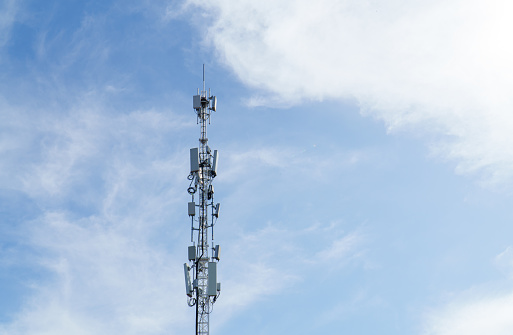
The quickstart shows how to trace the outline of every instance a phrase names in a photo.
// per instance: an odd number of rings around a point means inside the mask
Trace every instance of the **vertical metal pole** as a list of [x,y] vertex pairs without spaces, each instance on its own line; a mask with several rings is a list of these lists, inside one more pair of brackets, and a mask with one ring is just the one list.
[[210,298],[207,294],[208,276],[209,247],[208,242],[208,229],[209,225],[207,212],[208,200],[208,189],[211,184],[210,168],[209,163],[209,153],[207,153],[207,145],[208,141],[207,134],[207,122],[209,118],[208,99],[204,88],[201,94],[202,105],[200,111],[200,116],[201,132],[199,141],[200,146],[199,155],[200,159],[199,182],[199,196],[200,200],[199,209],[198,254],[199,256],[197,269],[198,289],[198,293],[197,308],[198,312],[197,331],[197,335],[209,335],[209,322]]

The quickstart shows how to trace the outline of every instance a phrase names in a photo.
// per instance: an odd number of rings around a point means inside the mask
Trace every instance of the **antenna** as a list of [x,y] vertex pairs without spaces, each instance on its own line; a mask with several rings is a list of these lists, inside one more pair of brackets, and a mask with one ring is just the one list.
[[[220,294],[221,286],[217,281],[217,264],[219,260],[220,247],[214,244],[213,228],[219,216],[220,203],[214,204],[214,188],[212,182],[217,175],[218,157],[218,150],[211,150],[208,145],[207,130],[207,125],[210,121],[211,112],[216,110],[217,100],[215,96],[208,96],[205,87],[205,67],[203,63],[203,90],[193,97],[193,107],[200,125],[200,135],[198,148],[190,148],[190,173],[187,178],[191,181],[187,190],[192,199],[188,203],[188,215],[191,221],[191,241],[192,245],[188,247],[188,263],[184,263],[185,282],[188,306],[196,306],[196,335],[209,335],[209,316],[212,311],[213,306]],[[209,235],[213,245],[209,246]],[[208,252],[212,251],[211,257]]]

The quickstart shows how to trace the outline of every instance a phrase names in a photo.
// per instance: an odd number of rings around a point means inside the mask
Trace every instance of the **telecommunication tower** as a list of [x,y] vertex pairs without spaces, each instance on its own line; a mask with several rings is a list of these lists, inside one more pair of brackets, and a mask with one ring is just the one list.
[[[213,306],[220,294],[221,286],[217,281],[217,264],[220,259],[220,245],[214,245],[214,226],[219,216],[220,203],[214,203],[214,189],[212,182],[217,174],[218,151],[209,149],[207,134],[207,126],[210,122],[211,111],[216,112],[216,97],[205,90],[205,71],[203,65],[203,90],[193,97],[193,108],[196,114],[200,129],[199,147],[190,149],[190,173],[188,177],[190,184],[187,191],[191,196],[191,200],[188,204],[188,214],[191,219],[191,241],[192,245],[188,247],[188,263],[184,263],[185,282],[188,305],[196,307],[196,335],[209,335],[209,316],[212,311]],[[209,237],[212,244],[209,246]]]

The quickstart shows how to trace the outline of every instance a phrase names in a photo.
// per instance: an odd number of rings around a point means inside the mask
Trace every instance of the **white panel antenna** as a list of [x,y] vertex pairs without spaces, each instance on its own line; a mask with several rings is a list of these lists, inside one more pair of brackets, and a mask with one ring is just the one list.
[[217,170],[218,154],[218,150],[214,150],[213,158],[212,161],[212,165],[211,172],[214,177],[217,175]]
[[188,215],[191,216],[195,216],[196,212],[196,207],[195,202],[189,202],[188,205]]
[[184,262],[184,273],[185,277],[186,293],[187,296],[192,297],[193,290],[191,284],[190,279],[190,275],[189,271],[190,269],[186,262],[185,264]]
[[214,206],[213,211],[213,216],[217,218],[219,217],[220,203],[218,203]]
[[190,165],[191,169],[190,170],[191,172],[195,172],[199,171],[199,157],[198,148],[191,148],[190,151]]
[[188,249],[188,260],[191,261],[195,261],[196,259],[196,246],[189,246]]
[[213,259],[217,260],[218,262],[220,259],[220,246],[218,245],[217,244],[214,248],[213,253]]
[[210,296],[217,296],[217,263],[215,262],[209,262],[208,265],[208,272],[209,276],[208,277],[207,294]]

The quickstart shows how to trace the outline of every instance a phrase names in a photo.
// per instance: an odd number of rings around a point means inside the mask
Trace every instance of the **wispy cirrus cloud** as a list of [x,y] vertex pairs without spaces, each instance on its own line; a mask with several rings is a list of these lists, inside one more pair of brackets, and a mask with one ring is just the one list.
[[[228,235],[231,242],[223,253],[221,265],[222,271],[222,298],[216,307],[216,318],[214,326],[218,327],[228,320],[242,311],[273,295],[286,295],[300,287],[302,281],[307,280],[327,263],[343,266],[356,259],[356,263],[360,264],[365,261],[362,251],[365,246],[367,238],[360,228],[346,233],[339,224],[318,222],[301,229],[289,223],[269,222],[264,226],[258,229],[247,227],[237,229],[233,232],[223,231],[224,236]],[[229,263],[229,267],[222,266]]]
[[[31,195],[48,194],[57,196],[67,195],[84,180],[109,181],[108,177],[117,178],[116,173],[110,172],[117,167],[121,173],[128,173],[128,168],[141,169],[145,163],[158,165],[157,161],[163,158],[159,155],[165,148],[160,139],[182,129],[191,127],[195,122],[189,122],[178,115],[151,110],[145,111],[135,111],[125,114],[112,114],[98,106],[84,101],[84,105],[73,108],[71,112],[58,120],[54,118],[39,120],[43,122],[32,124],[34,137],[38,139],[39,151],[29,164],[26,172],[20,176],[24,191]],[[21,149],[31,150],[27,147]]]
[[3,47],[10,37],[11,26],[15,21],[17,12],[18,12],[19,1],[15,0],[5,0],[0,5],[0,48]]
[[264,177],[265,175],[256,172],[264,170],[272,170],[289,175],[302,176],[307,180],[314,179],[325,179],[339,168],[349,169],[376,158],[376,153],[373,153],[371,149],[347,150],[340,148],[336,148],[328,155],[323,151],[315,151],[315,147],[306,149],[299,146],[274,144],[254,146],[241,152],[239,148],[232,148],[228,156],[223,158],[224,173],[218,178],[224,182],[242,181],[252,179],[248,176],[257,175]]
[[351,233],[333,241],[329,247],[325,249],[320,251],[316,254],[316,258],[318,261],[331,263],[336,262],[346,261],[350,259],[355,256],[355,249],[359,249],[360,245],[364,239],[362,234],[359,232],[351,232]]
[[182,281],[174,274],[179,271],[179,266],[169,266],[170,255],[165,248],[158,248],[139,232],[137,218],[131,222],[113,222],[101,217],[85,218],[74,220],[64,213],[52,212],[26,224],[26,237],[29,244],[39,252],[38,258],[41,266],[49,275],[39,279],[33,289],[34,294],[11,322],[0,327],[0,334],[30,334],[41,333],[64,334],[70,331],[82,334],[105,334],[122,331],[131,334],[147,333],[152,334],[160,334],[166,330],[179,329],[185,317],[183,308],[179,308],[175,302],[182,297]]
[[[196,125],[169,111],[150,110],[115,113],[100,102],[101,98],[89,95],[90,99],[70,101],[71,110],[58,112],[39,110],[39,114],[30,113],[25,106],[11,107],[6,102],[4,116],[8,122],[2,124],[3,133],[12,134],[0,140],[3,156],[2,187],[16,191],[30,199],[39,209],[35,216],[18,215],[11,230],[15,230],[9,243],[17,260],[31,264],[15,264],[32,269],[29,277],[19,278],[31,289],[19,311],[11,310],[11,320],[0,326],[0,334],[25,334],[46,333],[109,334],[115,332],[161,334],[172,330],[179,333],[184,320],[188,320],[185,304],[177,304],[176,300],[183,298],[183,280],[179,277],[181,258],[175,256],[177,238],[188,230],[174,219],[180,211],[176,201],[182,198],[182,188],[178,178],[186,175],[186,150],[170,147],[167,141],[179,140],[181,132]],[[12,277],[23,276],[14,270],[8,254],[4,254],[2,261],[6,268],[13,270]],[[12,213],[20,213],[24,208],[9,208]]]

